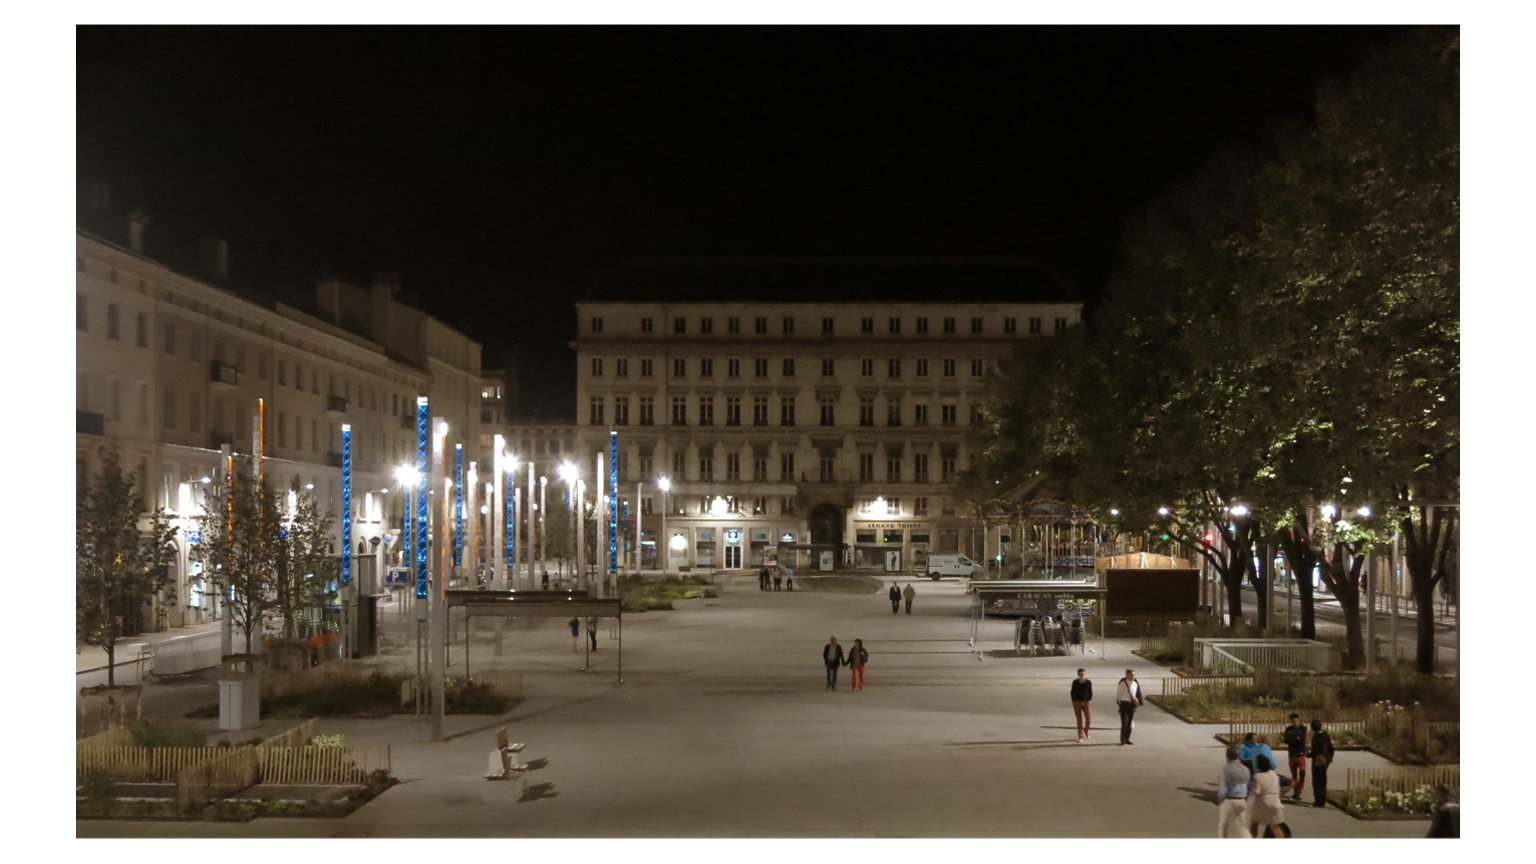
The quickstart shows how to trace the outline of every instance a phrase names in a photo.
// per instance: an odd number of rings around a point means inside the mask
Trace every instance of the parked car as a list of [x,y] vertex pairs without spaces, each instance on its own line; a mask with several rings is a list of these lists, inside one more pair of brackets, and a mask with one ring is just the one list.
[[949,553],[930,553],[927,562],[927,576],[935,581],[943,577],[976,578],[985,578],[986,569],[960,553]]

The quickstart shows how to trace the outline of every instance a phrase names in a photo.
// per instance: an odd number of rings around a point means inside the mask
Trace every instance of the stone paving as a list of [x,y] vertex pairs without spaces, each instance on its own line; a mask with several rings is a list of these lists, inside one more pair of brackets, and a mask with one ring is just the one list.
[[[428,725],[410,717],[322,721],[322,732],[343,734],[351,746],[391,745],[399,785],[344,819],[262,818],[250,823],[76,822],[82,837],[1212,837],[1217,819],[1212,794],[1223,756],[1212,725],[1188,725],[1149,704],[1139,714],[1132,746],[1119,746],[1112,687],[1128,666],[1147,679],[1166,672],[1131,654],[1132,640],[1110,640],[1108,660],[1091,653],[1046,658],[1012,657],[1009,623],[989,623],[981,656],[969,647],[968,599],[957,584],[918,581],[914,614],[891,615],[884,596],[761,591],[742,579],[717,599],[681,602],[677,611],[626,616],[624,627],[624,684],[615,688],[616,650],[604,627],[592,669],[582,672],[563,621],[525,620],[505,629],[501,656],[494,656],[489,623],[473,639],[472,667],[524,670],[527,699],[506,717],[448,717],[446,743],[425,743]],[[1358,822],[1339,811],[1289,806],[1287,819],[1298,837],[1422,837],[1426,822]],[[845,668],[836,692],[825,691],[820,651],[830,633],[846,644],[862,637],[871,654],[866,691],[851,693]],[[497,727],[527,743],[529,793],[519,784],[481,780]],[[1090,744],[1077,744],[1066,684],[1080,665],[1095,682],[1096,734]],[[1341,785],[1345,769],[1388,764],[1369,753],[1343,752],[1333,773]],[[402,665],[414,659],[408,646],[385,659]],[[268,720],[273,733],[294,721]]]

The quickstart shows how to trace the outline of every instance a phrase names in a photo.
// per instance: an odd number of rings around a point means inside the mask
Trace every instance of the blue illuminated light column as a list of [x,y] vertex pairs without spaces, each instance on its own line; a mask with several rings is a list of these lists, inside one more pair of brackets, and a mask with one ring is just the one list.
[[428,597],[428,550],[427,545],[428,523],[427,503],[428,451],[429,444],[428,397],[422,394],[417,400],[417,430],[416,467],[418,480],[415,487],[415,514],[414,518],[415,538],[413,546],[415,557],[416,596],[422,600]]
[[455,444],[455,471],[454,476],[455,498],[455,528],[454,539],[453,564],[456,568],[462,565],[462,558],[464,518],[464,504],[463,455],[462,444]]
[[613,577],[617,572],[618,498],[618,434],[616,430],[610,430],[609,436],[608,507],[608,554],[609,560],[608,573]]
[[343,586],[350,582],[351,570],[352,533],[351,489],[352,469],[351,446],[351,424],[341,424],[341,539],[342,553],[340,561],[340,581]]
[[515,492],[514,471],[509,465],[503,475],[504,488],[502,497],[503,503],[502,519],[505,527],[502,533],[504,540],[504,555],[506,571],[507,588],[513,583],[515,575],[514,539],[517,528],[514,518],[514,498]]

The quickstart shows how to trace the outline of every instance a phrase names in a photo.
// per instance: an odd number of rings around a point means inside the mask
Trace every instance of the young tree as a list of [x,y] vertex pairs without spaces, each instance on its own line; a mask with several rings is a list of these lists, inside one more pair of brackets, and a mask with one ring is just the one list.
[[329,586],[337,577],[340,562],[334,553],[332,533],[333,518],[329,512],[321,511],[315,496],[302,488],[296,476],[290,487],[279,514],[280,526],[275,549],[272,590],[273,606],[283,623],[284,638],[295,638],[300,621],[334,600],[336,593]]
[[166,587],[169,580],[168,567],[174,560],[174,527],[168,525],[160,508],[144,516],[143,504],[132,477],[121,471],[119,452],[114,446],[99,450],[101,468],[94,480],[88,478],[77,488],[76,549],[77,583],[76,593],[77,643],[103,649],[108,658],[108,686],[115,686],[115,643],[124,633],[127,618],[142,614],[143,606]]
[[264,477],[259,481],[250,473],[250,465],[238,463],[204,498],[203,513],[197,518],[203,536],[194,553],[203,564],[234,620],[245,631],[246,653],[250,654],[272,609],[276,576],[276,560],[281,541],[282,520],[275,494]]

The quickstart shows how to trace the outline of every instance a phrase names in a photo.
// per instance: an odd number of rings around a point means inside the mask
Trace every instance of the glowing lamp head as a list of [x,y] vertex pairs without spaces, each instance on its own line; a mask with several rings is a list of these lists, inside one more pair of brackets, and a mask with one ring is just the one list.
[[1364,518],[1370,518],[1372,512],[1370,506],[1362,506],[1356,511],[1358,515]]
[[578,476],[578,472],[576,467],[573,463],[565,462],[559,466],[558,473],[559,477],[565,482],[570,483],[574,481]]
[[303,486],[307,490],[313,490],[315,484],[311,483],[308,483]]
[[1170,511],[1168,507],[1160,507],[1157,511],[1159,515],[1165,516],[1169,515]]
[[206,476],[202,476],[199,481],[202,484],[209,484],[211,481],[210,477]]
[[1248,515],[1249,510],[1245,505],[1239,504],[1232,507],[1230,511],[1232,515],[1240,517]]
[[1326,504],[1321,508],[1321,512],[1324,518],[1331,520],[1338,512],[1334,506],[1330,504]]
[[664,493],[669,491],[671,487],[671,480],[667,477],[664,476],[657,479],[657,487]]
[[1116,516],[1120,515],[1120,512],[1118,508],[1112,508],[1110,511],[1111,515]]
[[685,536],[681,534],[674,534],[670,539],[669,544],[670,548],[675,551],[685,551],[687,547],[687,541]]
[[420,473],[413,466],[402,465],[395,468],[394,475],[397,481],[402,487],[408,488],[414,488],[420,481]]

